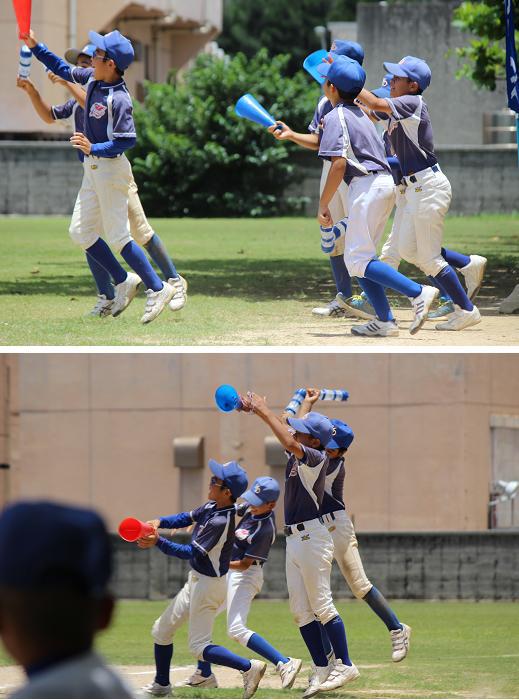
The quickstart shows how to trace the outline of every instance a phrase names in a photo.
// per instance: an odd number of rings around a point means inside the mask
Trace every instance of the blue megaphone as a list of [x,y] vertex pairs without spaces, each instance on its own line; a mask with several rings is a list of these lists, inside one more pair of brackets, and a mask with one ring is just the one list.
[[218,408],[223,412],[230,412],[242,407],[240,396],[234,387],[230,385],[225,384],[218,387],[215,392],[215,401]]
[[238,116],[249,120],[265,127],[275,126],[276,122],[275,120],[259,102],[250,94],[245,94],[236,102],[235,111]]
[[321,49],[314,52],[309,55],[305,59],[303,63],[303,67],[318,83],[322,85],[325,81],[324,76],[317,72],[317,68],[327,57],[329,52],[325,50]]

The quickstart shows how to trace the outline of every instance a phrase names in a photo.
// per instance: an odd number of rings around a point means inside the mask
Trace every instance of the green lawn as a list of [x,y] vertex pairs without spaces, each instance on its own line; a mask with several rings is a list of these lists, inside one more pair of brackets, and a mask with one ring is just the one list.
[[[394,609],[400,618],[413,627],[410,656],[399,665],[391,663],[389,638],[384,627],[363,602],[351,601],[338,606],[347,628],[351,658],[360,668],[362,677],[348,688],[331,696],[350,698],[400,697],[405,698],[473,697],[482,698],[519,698],[519,607],[517,603],[427,602],[395,602]],[[122,601],[119,605],[115,623],[110,631],[100,636],[99,649],[111,663],[125,665],[153,665],[153,643],[150,636],[150,627],[153,621],[164,609],[166,602]],[[308,666],[309,658],[300,636],[292,621],[286,602],[260,600],[253,604],[248,624],[288,654],[301,657]],[[175,697],[241,697],[241,691],[225,689],[201,691],[175,689]],[[176,636],[174,665],[191,665],[194,661],[187,651],[186,628]],[[223,615],[217,620],[214,639],[247,656],[251,655],[226,638]],[[265,688],[258,691],[258,697],[301,697],[301,688],[281,692]],[[0,651],[0,665],[10,662]]]
[[[144,297],[140,295],[120,318],[91,319],[84,316],[96,299],[93,283],[82,253],[68,238],[68,218],[36,218],[0,217],[0,345],[209,345],[240,344],[239,332],[260,331],[260,344],[269,344],[269,330],[278,325],[281,320],[307,318],[312,306],[332,298],[333,291],[328,261],[320,252],[318,230],[315,220],[306,218],[209,220],[178,219],[153,221],[154,226],[172,254],[179,270],[189,281],[189,298],[187,307],[176,315],[167,311],[151,325],[143,326],[138,322],[144,306]],[[478,252],[489,258],[490,263],[483,294],[488,299],[508,293],[514,285],[519,259],[519,217],[494,215],[473,217],[452,217],[447,220],[445,244],[465,252]]]

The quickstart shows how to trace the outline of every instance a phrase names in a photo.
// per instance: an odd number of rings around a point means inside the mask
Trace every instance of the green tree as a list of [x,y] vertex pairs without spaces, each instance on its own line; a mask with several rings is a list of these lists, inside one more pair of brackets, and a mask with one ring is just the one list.
[[[476,36],[467,46],[456,49],[456,53],[463,65],[457,76],[470,78],[478,87],[494,90],[496,86],[496,79],[505,78],[505,50],[503,41],[505,34],[504,0],[486,0],[482,2],[464,2],[454,10],[453,17],[455,26]],[[513,0],[515,15],[515,28],[519,30],[519,0]]]
[[300,129],[305,129],[320,93],[318,85],[302,71],[290,78],[285,77],[289,56],[280,55],[270,59],[265,48],[249,60],[242,54],[222,60],[203,53],[198,57],[193,68],[181,80],[166,84],[148,84],[144,105],[135,104],[135,118],[139,138],[131,156],[143,203],[153,216],[261,216],[298,212],[304,201],[302,197],[285,198],[284,191],[290,184],[297,182],[299,175],[293,156],[296,146],[275,141],[265,128],[235,116],[234,105],[242,93],[251,92],[275,116]]

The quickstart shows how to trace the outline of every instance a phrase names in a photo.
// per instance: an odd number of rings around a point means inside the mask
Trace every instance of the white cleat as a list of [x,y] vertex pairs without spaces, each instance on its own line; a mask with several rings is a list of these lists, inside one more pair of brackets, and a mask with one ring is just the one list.
[[394,337],[399,335],[399,331],[398,326],[395,321],[388,321],[384,322],[377,319],[361,325],[355,325],[351,327],[351,333],[354,335],[373,337],[377,336],[384,337]]
[[360,673],[355,665],[348,666],[342,663],[342,662],[339,658],[335,664],[328,677],[319,687],[319,692],[324,692],[334,690],[344,685],[349,682],[356,680],[360,675]]
[[162,289],[156,292],[151,289],[147,289],[146,292],[147,297],[144,314],[141,318],[141,322],[144,324],[151,322],[161,313],[171,300],[175,292],[174,288],[164,281]]
[[172,689],[171,683],[166,686],[163,686],[154,681],[143,687],[142,686],[142,691],[145,697],[170,697]]
[[138,275],[132,272],[128,272],[125,280],[121,283],[115,286],[115,296],[111,311],[113,317],[117,316],[123,312],[137,294],[138,288],[142,281]]
[[101,318],[106,317],[112,314],[112,309],[114,302],[114,300],[107,299],[106,295],[102,295],[98,295],[98,300],[94,307],[89,311],[87,315],[93,317],[97,317]]
[[464,329],[477,324],[481,322],[481,316],[479,311],[475,305],[471,311],[467,311],[460,308],[459,306],[455,305],[455,311],[449,316],[447,321],[442,323],[436,324],[435,328],[438,330],[457,331]]
[[187,282],[180,274],[179,277],[168,279],[168,283],[174,288],[175,292],[169,304],[169,309],[172,311],[177,311],[183,308],[187,300]]
[[481,287],[487,264],[487,258],[477,255],[470,255],[470,263],[459,270],[464,277],[467,288],[467,294],[470,300],[474,299],[477,295]]
[[403,627],[402,629],[390,631],[392,650],[392,662],[398,662],[404,659],[407,655],[409,651],[411,631],[411,627],[403,623]]
[[292,687],[296,677],[300,670],[302,665],[302,660],[289,657],[289,661],[285,663],[279,662],[276,667],[281,679],[281,686],[283,689]]
[[316,307],[312,309],[312,314],[323,317],[353,317],[353,314],[345,309],[341,308],[335,299],[325,306],[320,307]]
[[265,662],[252,659],[251,662],[251,667],[248,671],[242,672],[244,690],[243,697],[244,699],[250,698],[254,695],[265,672],[267,665]]
[[175,688],[185,687],[204,688],[218,688],[216,676],[212,672],[209,677],[204,677],[198,667],[191,676],[183,681],[180,681],[174,684]]
[[420,294],[415,298],[410,298],[411,303],[414,311],[415,317],[409,329],[410,334],[415,335],[420,329],[427,318],[430,308],[432,304],[439,294],[439,290],[433,286],[424,285]]
[[511,294],[502,301],[499,307],[499,313],[506,314],[511,314],[519,309],[519,284],[517,284]]
[[314,696],[320,691],[322,683],[326,681],[334,667],[334,665],[330,664],[324,667],[318,667],[312,664],[312,670],[309,677],[309,684],[302,696],[304,698],[309,698]]

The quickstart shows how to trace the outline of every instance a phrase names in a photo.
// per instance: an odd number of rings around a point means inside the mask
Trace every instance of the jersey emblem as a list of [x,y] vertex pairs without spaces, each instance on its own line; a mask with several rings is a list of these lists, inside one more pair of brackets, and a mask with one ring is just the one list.
[[415,188],[415,192],[422,192],[422,187],[420,186]]
[[235,531],[235,533],[236,538],[240,540],[246,540],[250,533],[247,529],[241,528]]
[[311,540],[310,539],[310,535],[308,534],[306,534],[301,537],[301,541]]
[[101,103],[97,102],[90,107],[89,116],[97,119],[101,119],[107,111],[107,107]]

